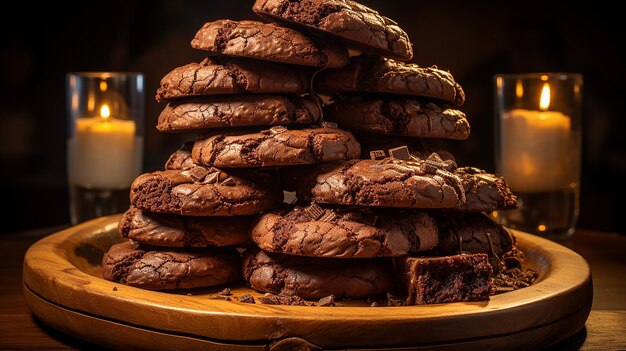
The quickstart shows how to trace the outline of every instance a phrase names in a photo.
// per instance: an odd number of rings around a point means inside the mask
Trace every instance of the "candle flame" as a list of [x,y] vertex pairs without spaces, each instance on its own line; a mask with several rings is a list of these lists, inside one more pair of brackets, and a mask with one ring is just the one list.
[[521,80],[517,80],[516,83],[515,91],[517,99],[518,98],[522,98],[524,94],[524,90],[523,88],[522,81]]
[[548,83],[544,83],[543,86],[540,99],[540,103],[539,105],[541,110],[543,111],[547,110],[550,104],[550,88]]
[[103,80],[104,81],[101,81],[99,85],[100,89],[102,92],[106,92],[108,87],[108,86],[107,82]]
[[110,115],[110,109],[108,105],[107,104],[103,104],[100,109],[100,115],[102,119],[106,121],[109,119]]

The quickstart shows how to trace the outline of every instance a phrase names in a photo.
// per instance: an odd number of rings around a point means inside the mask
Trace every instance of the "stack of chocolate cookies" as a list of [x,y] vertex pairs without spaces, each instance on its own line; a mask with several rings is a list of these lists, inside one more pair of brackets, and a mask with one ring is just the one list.
[[[118,231],[131,241],[113,246],[103,259],[104,278],[147,289],[170,289],[227,284],[243,278],[253,289],[270,294],[265,303],[305,304],[302,299],[322,299],[319,305],[332,305],[335,299],[372,299],[388,296],[374,304],[400,305],[486,300],[495,292],[494,275],[519,267],[522,257],[510,232],[482,213],[516,207],[516,199],[501,177],[470,167],[458,167],[449,153],[421,153],[398,142],[407,138],[409,146],[424,138],[467,139],[470,129],[466,116],[456,108],[464,103],[465,93],[449,72],[405,63],[413,57],[412,46],[406,33],[393,21],[352,0],[256,0],[252,10],[269,22],[221,20],[204,24],[190,44],[209,53],[205,60],[176,68],[163,78],[155,99],[167,103],[156,126],[161,132],[200,132],[196,139],[171,155],[164,170],[139,176],[131,187],[131,207],[121,220]],[[284,202],[283,190],[297,195]],[[350,58],[347,48],[361,52]],[[242,259],[235,247],[246,248]],[[372,145],[390,145],[382,149]]]

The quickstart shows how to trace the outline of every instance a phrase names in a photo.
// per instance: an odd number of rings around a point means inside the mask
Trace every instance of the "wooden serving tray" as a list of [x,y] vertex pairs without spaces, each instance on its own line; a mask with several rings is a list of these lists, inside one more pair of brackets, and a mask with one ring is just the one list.
[[[370,307],[363,301],[350,301],[339,307],[282,306],[244,303],[212,299],[221,288],[162,292],[147,291],[104,280],[100,274],[100,264],[104,251],[121,240],[117,232],[118,214],[93,220],[46,237],[30,247],[25,256],[23,281],[25,298],[29,307],[36,316],[53,327],[79,338],[114,348],[149,349],[281,350],[330,348],[334,349],[455,350],[479,349],[494,350],[533,349],[555,343],[573,334],[583,327],[591,308],[592,286],[589,266],[580,255],[554,242],[522,232],[515,232],[520,248],[525,252],[527,264],[540,272],[538,281],[529,287],[495,296],[488,302],[396,307]],[[256,297],[263,295],[247,288],[230,286],[236,296],[249,292]]]

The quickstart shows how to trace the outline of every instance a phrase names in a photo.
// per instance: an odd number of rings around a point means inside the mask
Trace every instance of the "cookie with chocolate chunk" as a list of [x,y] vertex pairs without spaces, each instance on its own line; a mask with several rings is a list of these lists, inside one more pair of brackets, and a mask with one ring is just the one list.
[[102,265],[102,274],[105,279],[139,288],[151,290],[164,290],[215,286],[240,280],[240,256],[236,250],[231,248],[194,250],[183,250],[169,249],[165,251],[156,251],[149,247],[145,247],[131,241],[113,245],[103,258]]
[[170,102],[161,113],[158,120],[157,129],[162,132],[183,132],[224,127],[255,126],[299,124],[306,124],[317,123],[321,117],[321,108],[319,104],[311,99],[276,95],[235,95],[231,96],[214,96],[189,101],[175,102]]
[[234,168],[243,167],[260,167],[271,166],[312,164],[331,161],[353,159],[360,156],[360,146],[351,133],[340,129],[329,127],[294,129],[288,129],[283,126],[276,126],[258,133],[234,132],[221,132],[203,135],[199,136],[194,145],[192,153],[193,161],[199,165]]
[[470,131],[469,123],[464,113],[456,109],[430,102],[408,99],[394,99],[347,97],[336,101],[324,108],[324,119],[330,121],[337,122],[340,127],[346,130],[386,135],[395,135],[426,138],[442,138],[463,140],[468,138]]
[[351,205],[392,207],[409,208],[452,208],[464,201],[464,192],[459,178],[450,171],[442,170],[431,172],[422,168],[422,162],[387,157],[379,160],[353,160],[345,162],[321,165],[301,177],[298,186],[298,198],[310,200],[317,203]]
[[184,171],[176,170],[159,171],[141,175],[135,179],[131,187],[130,196],[131,204],[137,208],[150,212],[165,213],[192,216],[223,216],[246,215],[254,214],[273,207],[281,203],[283,198],[281,189],[278,185],[274,184],[262,173],[250,171],[245,174],[236,174],[213,168],[196,167]]
[[349,59],[348,51],[334,42],[321,42],[310,38],[293,29],[281,26],[274,23],[264,23],[256,21],[243,21],[219,20],[204,24],[190,44],[194,48],[208,51],[212,55],[221,55],[234,56],[306,66],[336,68],[345,66]]
[[341,93],[375,93],[398,94],[438,99],[446,101],[456,106],[462,105],[465,100],[464,91],[449,72],[432,67],[421,67],[415,64],[409,64],[379,57],[360,56],[351,58],[351,63],[344,68],[324,70],[315,76],[314,82],[315,92],[331,95]]
[[182,247],[233,246],[245,244],[249,242],[248,232],[252,217],[248,216],[216,217],[197,217],[152,213],[132,207],[122,216],[118,225],[119,232],[122,236],[144,244],[168,247]]
[[498,175],[489,173],[474,167],[460,167],[455,170],[455,174],[460,177],[464,188],[467,201],[456,206],[458,210],[466,212],[487,212],[497,210],[515,209],[517,205],[517,198],[510,190],[504,178]]
[[360,299],[383,295],[389,290],[393,288],[392,271],[389,261],[382,259],[369,259],[365,260],[300,257],[269,253],[255,249],[247,251],[244,255],[243,266],[244,278],[253,289],[274,294],[314,299],[322,298],[332,294],[339,298],[351,298]]
[[372,9],[352,0],[256,0],[252,10],[258,15],[269,20],[276,20],[297,26],[303,30],[313,31],[326,36],[330,35],[349,46],[360,50],[398,59],[404,61],[410,60],[413,56],[412,45],[407,34],[395,22]]
[[313,204],[306,207],[298,207],[273,211],[263,214],[252,228],[250,234],[252,239],[261,249],[271,252],[313,257],[359,258],[404,256],[409,253],[431,249],[437,245],[438,237],[436,224],[432,218],[424,212],[346,207],[332,207]]
[[307,73],[296,66],[242,59],[219,57],[205,58],[201,63],[192,63],[176,68],[163,77],[156,95],[156,101],[169,100],[187,97],[228,94],[259,93],[298,94],[306,93],[309,87],[309,78]]

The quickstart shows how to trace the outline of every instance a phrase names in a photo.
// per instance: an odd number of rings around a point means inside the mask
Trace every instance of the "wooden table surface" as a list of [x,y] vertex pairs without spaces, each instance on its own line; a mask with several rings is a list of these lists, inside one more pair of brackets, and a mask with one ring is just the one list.
[[[563,244],[582,255],[590,264],[593,277],[594,292],[593,307],[585,328],[571,338],[549,348],[548,350],[626,350],[626,236],[612,233],[578,230],[570,240]],[[44,236],[63,228],[59,227],[0,236],[0,323],[0,349],[87,349],[94,350],[95,346],[56,331],[33,317],[25,304],[22,294],[22,262],[24,254],[29,246]]]

